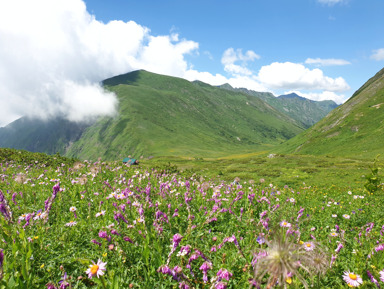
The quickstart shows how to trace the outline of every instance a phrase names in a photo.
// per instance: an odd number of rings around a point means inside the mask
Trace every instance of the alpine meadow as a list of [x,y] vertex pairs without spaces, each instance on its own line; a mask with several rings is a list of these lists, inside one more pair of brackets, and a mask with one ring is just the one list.
[[384,288],[384,76],[383,1],[334,0],[206,1],[143,1],[35,0],[16,0],[0,3],[0,260],[0,289],[97,289],[143,288],[148,289],[337,288]]

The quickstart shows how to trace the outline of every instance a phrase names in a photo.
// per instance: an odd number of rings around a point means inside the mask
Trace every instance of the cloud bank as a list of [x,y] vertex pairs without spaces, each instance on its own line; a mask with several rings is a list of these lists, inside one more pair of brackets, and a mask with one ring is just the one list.
[[335,79],[325,76],[320,69],[315,69],[311,70],[300,64],[288,62],[282,63],[276,62],[262,67],[259,72],[258,79],[263,83],[275,89],[285,89],[324,90],[336,92],[340,92],[348,90],[350,88],[344,79],[340,77]]
[[112,115],[116,114],[117,97],[103,89],[98,83],[106,78],[138,69],[145,69],[166,74],[183,76],[188,67],[183,55],[194,52],[199,46],[194,41],[179,40],[177,34],[155,37],[150,35],[150,30],[134,22],[112,21],[106,24],[99,21],[87,12],[85,4],[80,0],[14,0],[0,2],[0,74],[0,100],[2,104],[0,111],[0,125],[4,125],[19,116],[26,115],[44,118],[59,115],[75,121],[85,120],[100,115]]
[[[0,77],[0,127],[23,115],[36,116],[47,119],[58,115],[74,121],[83,121],[102,115],[112,116],[116,114],[118,103],[117,97],[100,86],[99,82],[109,77],[139,69],[143,69],[157,73],[180,77],[190,80],[199,80],[214,85],[228,83],[234,87],[243,87],[257,91],[290,90],[325,90],[316,94],[307,94],[313,98],[319,98],[327,94],[335,99],[341,99],[338,93],[350,89],[343,78],[332,78],[325,76],[320,69],[308,69],[304,65],[290,62],[281,63],[277,62],[260,67],[258,71],[250,69],[251,64],[261,58],[255,51],[230,48],[224,50],[221,61],[225,75],[218,73],[214,74],[193,69],[193,65],[186,60],[186,56],[190,54],[198,55],[199,43],[181,38],[176,34],[153,36],[150,29],[133,22],[114,21],[103,23],[87,12],[85,3],[81,0],[14,0],[0,2]],[[306,60],[312,64],[325,65],[335,60]]]

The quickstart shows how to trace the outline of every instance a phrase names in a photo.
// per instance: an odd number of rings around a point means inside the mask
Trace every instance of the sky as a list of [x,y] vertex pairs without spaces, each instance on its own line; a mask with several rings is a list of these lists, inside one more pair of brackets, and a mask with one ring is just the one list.
[[253,90],[272,93],[276,96],[293,92],[313,100],[331,99],[340,104],[344,102],[371,77],[384,67],[384,0],[151,0],[11,0],[0,0],[0,126],[4,126],[10,122],[24,115],[35,116],[45,119],[58,115],[74,121],[84,121],[103,115],[116,116],[118,105],[117,96],[103,89],[99,82],[107,78],[139,69],[186,79],[190,81],[199,80],[214,85],[228,83],[234,87],[243,87]]

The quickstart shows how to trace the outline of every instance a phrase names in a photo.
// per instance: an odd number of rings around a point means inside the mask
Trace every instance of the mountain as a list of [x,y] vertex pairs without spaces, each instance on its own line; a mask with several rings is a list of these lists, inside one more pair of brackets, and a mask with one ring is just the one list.
[[280,152],[290,153],[294,152],[302,154],[323,154],[347,156],[367,157],[371,158],[384,151],[383,142],[384,144],[384,68],[370,79],[358,90],[353,95],[349,100],[329,113],[326,117],[309,129],[293,138],[282,145],[278,150]]
[[100,157],[106,160],[120,159],[128,155],[139,156],[176,156],[199,157],[215,157],[266,150],[302,132],[304,128],[298,122],[269,105],[258,97],[238,91],[225,90],[199,81],[192,82],[179,78],[156,74],[141,70],[117,76],[103,81],[104,88],[115,93],[119,100],[118,115],[114,117],[103,117],[92,123],[75,123],[59,118],[46,121],[29,119],[24,117],[0,129],[0,146],[52,154],[59,152],[67,156],[85,159],[96,159]]
[[299,121],[307,128],[313,125],[319,121],[327,115],[331,111],[338,106],[334,101],[330,100],[319,101],[315,101],[301,97],[294,93],[285,95],[281,95],[274,99],[269,99],[268,103],[272,105],[280,111],[285,112],[291,117],[296,120]]
[[91,124],[89,123],[83,123],[71,122],[59,117],[47,120],[33,119],[27,117],[23,117],[0,129],[0,147],[4,147],[27,150],[33,152],[44,152],[50,154],[54,154],[58,152],[63,155],[69,146],[80,138],[83,130]]
[[271,93],[265,92],[259,92],[250,90],[243,88],[232,88],[229,84],[225,84],[218,87],[225,89],[235,91],[239,91],[258,97],[279,111],[285,114],[299,122],[304,128],[309,128],[323,118],[332,110],[338,106],[335,102],[331,100],[319,101],[315,101],[311,100],[301,97],[294,93],[283,95],[276,97]]
[[71,146],[67,152],[68,156],[92,159],[99,157],[106,159],[119,159],[130,154],[136,156],[142,155],[147,156],[155,155],[199,157],[215,157],[263,150],[287,140],[304,130],[292,119],[276,110],[257,97],[239,92],[225,90],[200,82],[190,82],[184,79],[156,74],[141,70],[110,78],[103,82],[105,88],[116,93],[119,100],[119,112],[116,118],[104,118],[86,129],[81,138]]

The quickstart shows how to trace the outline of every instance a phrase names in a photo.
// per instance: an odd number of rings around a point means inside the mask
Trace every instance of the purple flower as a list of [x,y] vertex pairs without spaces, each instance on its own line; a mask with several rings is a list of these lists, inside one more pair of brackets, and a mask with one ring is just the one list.
[[179,289],[190,289],[189,285],[184,281],[180,283],[179,284]]
[[126,235],[123,239],[125,240],[123,241],[129,242],[133,244],[135,242],[131,241],[133,240],[131,239],[127,236]]
[[207,262],[205,262],[201,265],[199,269],[203,272],[203,280],[205,283],[208,282],[208,278],[207,274],[208,270],[212,269],[212,263],[205,261]]
[[1,249],[0,252],[0,271],[2,269],[4,260],[4,256],[3,249]]
[[100,238],[106,239],[108,236],[106,231],[99,231],[99,234],[98,234]]
[[379,288],[380,288],[380,284],[378,282],[374,277],[369,270],[367,270],[367,274],[371,281],[373,283]]
[[342,247],[343,249],[343,247],[342,243],[339,243],[335,251],[337,253],[339,253],[341,249]]
[[260,245],[264,244],[265,242],[265,238],[262,236],[258,236],[256,240]]
[[185,256],[183,255],[188,255],[191,251],[191,246],[189,245],[185,245],[187,246],[182,246],[178,255],[181,254],[179,255]]
[[173,248],[179,247],[178,246],[181,241],[183,237],[183,236],[177,233],[177,235],[176,233],[173,237],[172,243],[173,241]]
[[163,274],[169,274],[170,270],[170,269],[167,265],[163,265],[156,271]]
[[94,239],[92,239],[91,242],[97,245],[101,246],[102,244],[96,240]]
[[226,289],[227,287],[227,283],[223,282],[219,281],[221,282],[217,282],[215,285],[215,289]]
[[57,287],[52,283],[50,282],[45,285],[47,288],[48,289],[57,289]]
[[332,268],[332,266],[335,261],[337,257],[337,255],[334,255],[332,254],[330,265],[330,268]]
[[12,201],[13,201],[16,206],[17,204],[17,203],[15,199],[16,199],[17,193],[16,192],[12,194]]
[[384,249],[384,244],[382,244],[378,245],[376,248],[375,246],[375,250],[376,252],[383,251]]
[[63,277],[62,280],[60,280],[58,284],[60,284],[60,288],[59,286],[60,289],[65,289],[65,288],[69,287],[70,284],[66,281],[67,279],[67,273],[65,272]]
[[120,219],[121,220],[126,223],[128,224],[128,222],[123,215],[119,212],[115,212],[114,219],[120,223]]
[[221,279],[226,279],[228,282],[230,278],[231,278],[233,274],[228,271],[228,270],[222,268],[218,271],[217,276],[219,277],[219,281],[223,280]]

